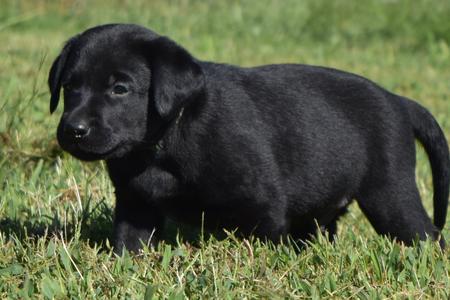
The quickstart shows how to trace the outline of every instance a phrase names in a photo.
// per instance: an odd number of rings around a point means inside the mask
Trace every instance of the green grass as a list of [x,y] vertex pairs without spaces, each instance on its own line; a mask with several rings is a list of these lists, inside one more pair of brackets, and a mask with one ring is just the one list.
[[[194,246],[186,242],[161,243],[156,249],[146,249],[141,255],[116,257],[109,248],[114,197],[103,163],[82,164],[61,151],[55,140],[55,130],[62,107],[52,116],[48,113],[49,97],[46,82],[49,65],[67,38],[88,27],[105,22],[129,22],[138,23],[170,36],[200,58],[249,66],[268,63],[297,62],[330,66],[361,74],[391,90],[419,101],[434,114],[450,139],[450,2],[426,0],[356,1],[296,0],[202,1],[143,1],[26,1],[0,0],[0,298],[89,299],[214,298],[218,299],[291,298],[434,298],[447,300],[450,296],[449,259],[450,250],[441,251],[435,244],[428,242],[409,248],[377,235],[355,205],[340,223],[338,240],[331,244],[322,235],[299,254],[291,243],[274,246],[254,240],[239,240],[231,234],[224,240],[202,239]],[[427,158],[421,149],[418,153],[417,181],[426,208],[431,214],[432,182]],[[443,235],[450,241],[448,221]]]

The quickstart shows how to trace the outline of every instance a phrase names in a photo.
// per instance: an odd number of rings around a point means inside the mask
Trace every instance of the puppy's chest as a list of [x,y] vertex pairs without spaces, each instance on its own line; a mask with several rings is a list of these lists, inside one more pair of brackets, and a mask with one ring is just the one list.
[[179,179],[170,172],[169,171],[157,166],[150,166],[142,173],[130,179],[127,187],[148,201],[158,201],[176,197],[182,193],[184,189]]
[[[192,214],[199,212],[215,210],[222,210],[227,208],[229,200],[224,203],[217,198],[217,196],[207,195],[204,192],[205,186],[191,183],[187,183],[168,170],[161,167],[151,166],[146,171],[131,179],[128,184],[128,188],[135,194],[139,195],[144,201],[149,201],[158,206],[161,210],[170,215],[177,217],[181,215]],[[228,199],[228,197],[219,197],[222,199]]]

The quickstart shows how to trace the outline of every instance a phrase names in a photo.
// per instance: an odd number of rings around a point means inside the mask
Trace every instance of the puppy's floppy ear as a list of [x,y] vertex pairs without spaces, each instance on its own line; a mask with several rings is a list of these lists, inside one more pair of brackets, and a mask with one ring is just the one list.
[[59,101],[60,95],[61,83],[61,79],[66,62],[72,48],[78,37],[76,36],[67,41],[60,54],[55,60],[52,65],[49,73],[48,82],[49,87],[51,95],[50,104],[50,113],[53,113],[57,107]]
[[189,101],[199,96],[203,90],[204,86],[204,79],[202,70],[200,66],[192,56],[184,49],[166,37],[159,37],[152,40],[148,43],[150,47],[149,55],[151,71],[151,88],[157,112],[164,119],[170,119]]

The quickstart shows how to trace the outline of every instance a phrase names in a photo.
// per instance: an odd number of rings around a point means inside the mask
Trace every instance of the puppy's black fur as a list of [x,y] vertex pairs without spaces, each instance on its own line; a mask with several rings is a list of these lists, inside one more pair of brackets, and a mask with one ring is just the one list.
[[[435,120],[425,108],[410,100],[391,93],[362,77],[329,68],[289,64],[245,68],[196,60],[184,49],[169,39],[137,25],[114,24],[96,27],[70,39],[50,69],[51,112],[57,107],[60,89],[64,86],[64,112],[58,127],[58,140],[63,149],[82,160],[105,160],[116,191],[115,246],[119,253],[123,247],[137,251],[143,242],[157,239],[167,216],[192,224],[204,223],[207,228],[227,228],[275,241],[288,234],[297,239],[305,239],[316,231],[316,223],[334,235],[337,220],[351,200],[355,199],[378,233],[388,235],[408,244],[416,238],[424,239],[428,236],[439,240],[439,231],[445,224],[449,191],[449,151],[444,135]],[[423,144],[431,162],[434,184],[434,226],[422,206],[415,180],[415,137]]]

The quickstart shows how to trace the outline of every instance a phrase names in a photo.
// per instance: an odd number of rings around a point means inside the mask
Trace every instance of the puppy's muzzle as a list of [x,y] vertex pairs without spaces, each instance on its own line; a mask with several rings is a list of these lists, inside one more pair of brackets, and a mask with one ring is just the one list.
[[84,122],[78,122],[76,123],[69,123],[64,126],[64,131],[67,136],[75,140],[80,140],[88,136],[90,132],[90,127]]

